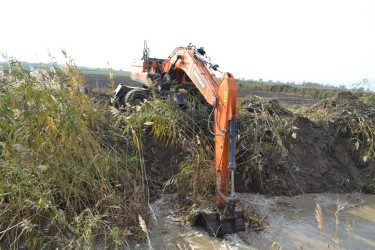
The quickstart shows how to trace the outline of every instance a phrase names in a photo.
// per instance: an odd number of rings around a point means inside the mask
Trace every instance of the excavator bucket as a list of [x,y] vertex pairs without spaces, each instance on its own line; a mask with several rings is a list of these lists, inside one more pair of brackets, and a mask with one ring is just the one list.
[[216,111],[215,118],[215,161],[216,183],[216,211],[210,211],[198,212],[192,220],[192,224],[196,226],[201,226],[205,228],[211,236],[221,237],[226,234],[231,234],[245,230],[245,225],[243,211],[235,207],[239,200],[236,197],[234,187],[234,173],[236,168],[235,157],[235,147],[237,131],[237,86],[234,77],[229,73],[224,73],[215,95],[216,99],[214,103]]
[[216,111],[215,118],[215,162],[216,184],[216,212],[203,212],[197,213],[193,221],[196,226],[202,226],[207,229],[210,235],[221,237],[226,234],[232,234],[240,231],[244,231],[245,227],[243,211],[235,207],[239,200],[236,197],[234,187],[234,173],[236,168],[235,157],[235,147],[237,131],[237,86],[234,77],[229,73],[224,73],[215,96],[215,107]]
[[219,212],[213,211],[200,211],[196,213],[193,217],[191,221],[191,225],[195,227],[201,227],[207,230],[210,236],[218,237],[222,237],[227,234],[233,234],[237,232],[244,231],[245,229],[245,225],[243,211],[237,208],[234,213],[234,218],[229,219],[225,219],[221,216]]

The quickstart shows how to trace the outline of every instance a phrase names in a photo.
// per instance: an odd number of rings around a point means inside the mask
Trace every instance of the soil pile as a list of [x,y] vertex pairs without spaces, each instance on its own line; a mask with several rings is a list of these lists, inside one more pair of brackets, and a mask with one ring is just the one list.
[[374,109],[370,106],[365,104],[361,101],[360,101],[358,97],[354,95],[349,91],[344,91],[346,92],[341,92],[330,98],[323,100],[311,107],[309,111],[314,113],[320,111],[318,110],[323,110],[327,111],[331,115],[337,116],[344,115],[349,115],[353,114],[358,115],[364,115],[374,117],[375,115]]
[[360,152],[353,151],[349,136],[341,136],[337,134],[334,128],[334,124],[327,129],[323,126],[313,122],[305,117],[298,116],[290,120],[294,132],[287,145],[288,151],[288,159],[290,175],[294,176],[291,181],[299,186],[300,191],[306,193],[335,192],[351,192],[352,190],[361,191],[365,185],[364,180],[369,170],[363,167],[359,159]]
[[[241,183],[236,189],[243,192],[257,192],[275,195],[295,195],[301,193],[337,192],[342,193],[356,191],[374,193],[374,172],[375,168],[372,139],[374,135],[374,112],[373,108],[363,103],[350,92],[346,91],[338,94],[331,98],[322,101],[312,107],[302,115],[295,115],[279,106],[275,105],[275,101],[263,100],[259,97],[251,96],[242,102],[242,106],[248,111],[241,116],[252,116],[254,120],[245,120],[245,124],[240,125],[244,130],[241,134],[248,141],[238,143],[238,148],[240,152],[238,163],[242,172],[242,176],[238,178],[237,183]],[[316,118],[322,113],[329,114],[329,120]],[[259,111],[263,111],[263,116],[259,116]],[[242,148],[250,149],[244,152]],[[251,134],[256,128],[256,133]],[[265,116],[264,112],[270,114]],[[248,127],[252,129],[246,131]],[[255,149],[260,147],[260,151]]]
[[294,113],[282,107],[279,101],[275,99],[262,98],[253,94],[250,94],[240,102],[240,106],[246,109],[249,113],[256,112],[262,112],[266,110],[270,115],[271,115],[275,114],[279,116],[292,117],[294,116]]

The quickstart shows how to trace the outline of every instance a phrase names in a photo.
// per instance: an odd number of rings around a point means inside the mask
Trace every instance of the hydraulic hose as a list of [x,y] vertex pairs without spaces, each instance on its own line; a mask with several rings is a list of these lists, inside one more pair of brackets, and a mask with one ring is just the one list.
[[211,117],[215,110],[215,108],[217,112],[216,115],[216,121],[213,122],[216,122],[217,126],[221,132],[227,133],[226,132],[225,130],[221,130],[221,128],[220,128],[217,120],[218,106],[218,100],[217,95],[213,94],[213,95],[215,98],[215,103],[214,107],[211,112],[208,119],[208,127],[211,134],[215,136],[221,136],[225,137],[225,134],[217,134],[213,132],[212,131],[210,125],[210,123]]

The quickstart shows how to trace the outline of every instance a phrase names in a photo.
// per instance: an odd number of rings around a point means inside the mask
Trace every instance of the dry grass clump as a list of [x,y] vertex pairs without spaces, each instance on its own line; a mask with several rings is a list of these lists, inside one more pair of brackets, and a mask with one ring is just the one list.
[[317,205],[315,209],[315,215],[318,223],[318,227],[323,233],[324,231],[324,223],[322,210],[319,204],[317,202]]
[[248,206],[244,206],[244,216],[248,225],[248,227],[247,228],[252,231],[260,231],[264,229],[268,226],[268,224],[266,216],[262,216],[260,211],[259,210],[259,209],[252,205]]
[[[334,233],[332,232],[326,232],[324,228],[324,222],[322,209],[318,203],[316,205],[315,212],[315,216],[317,220],[318,224],[317,227],[320,231],[321,235],[321,238],[326,241],[326,248],[328,249],[332,248],[337,249],[335,248],[340,249],[342,248],[341,243],[339,232],[339,218],[340,212],[343,208],[341,203],[338,198],[337,200],[336,207],[335,215],[334,213],[335,219],[335,228]],[[347,224],[345,228],[350,234],[350,240],[348,249],[351,249],[353,234],[353,226],[354,221],[352,222],[347,221]]]
[[136,231],[139,214],[146,218],[147,191],[145,187],[138,152],[132,144],[132,140],[121,135],[121,130],[113,126],[108,111],[96,104],[83,92],[84,82],[82,75],[71,59],[67,58],[67,63],[61,66],[53,65],[53,75],[42,69],[27,71],[23,69],[21,63],[13,59],[8,60],[9,72],[0,73],[0,246],[4,248],[53,248],[60,247],[83,248],[95,245],[99,239],[108,247],[116,247],[126,244],[126,239]]
[[[305,115],[316,122],[326,124],[330,129],[335,131],[335,136],[338,138],[343,138],[347,139],[351,155],[359,167],[364,168],[372,167],[375,161],[375,109],[371,106],[363,103],[359,98],[349,91],[341,92],[330,98],[322,101],[311,107]],[[368,177],[364,182],[364,191],[375,194],[375,173],[369,171]]]
[[268,101],[255,96],[250,96],[241,102],[238,110],[239,114],[239,118],[238,122],[240,131],[240,136],[237,147],[238,148],[237,159],[239,170],[242,174],[241,178],[244,186],[251,186],[252,190],[264,193],[275,194],[273,188],[278,180],[274,181],[273,172],[285,171],[286,164],[287,150],[284,143],[289,135],[293,131],[289,123],[287,118],[293,116],[294,114],[281,107],[276,101]]

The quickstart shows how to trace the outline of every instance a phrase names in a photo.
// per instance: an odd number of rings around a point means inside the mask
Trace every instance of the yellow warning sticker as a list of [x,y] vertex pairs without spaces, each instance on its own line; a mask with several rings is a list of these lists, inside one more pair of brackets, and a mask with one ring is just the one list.
[[224,91],[224,103],[227,103],[228,97],[228,92],[226,91]]

